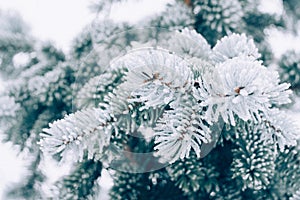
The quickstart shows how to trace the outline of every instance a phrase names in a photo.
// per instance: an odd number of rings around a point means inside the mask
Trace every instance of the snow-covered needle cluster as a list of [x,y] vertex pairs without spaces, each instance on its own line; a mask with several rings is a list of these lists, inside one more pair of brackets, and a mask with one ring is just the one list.
[[[44,152],[53,153],[60,153],[63,157],[76,154],[82,159],[86,150],[91,158],[102,153],[106,154],[104,149],[110,145],[110,138],[113,142],[114,134],[136,135],[141,125],[153,128],[154,154],[159,157],[160,161],[172,163],[180,159],[188,158],[192,150],[200,158],[202,144],[211,142],[211,132],[210,127],[221,120],[234,127],[239,119],[245,122],[262,123],[265,129],[275,129],[269,131],[261,132],[263,138],[279,145],[282,151],[285,145],[296,145],[295,141],[299,136],[299,127],[282,117],[283,114],[276,107],[290,102],[289,96],[291,92],[288,83],[280,83],[279,74],[265,67],[259,59],[259,54],[252,40],[243,35],[233,34],[218,41],[215,47],[211,49],[205,39],[199,34],[192,30],[186,28],[171,35],[168,44],[168,49],[156,47],[134,49],[112,63],[107,72],[93,79],[82,87],[90,93],[93,91],[90,87],[94,87],[95,95],[104,95],[98,105],[89,104],[96,109],[95,111],[90,109],[77,112],[51,124],[41,135],[42,139],[40,143]],[[155,116],[155,121],[151,123],[145,123],[135,118],[143,112],[163,108],[159,116]],[[121,83],[113,85],[115,71],[124,71],[118,75],[123,77]],[[109,81],[103,82],[107,77],[112,77]],[[80,90],[80,99],[85,92]],[[182,58],[183,51],[187,52],[186,56]],[[84,103],[81,98],[77,103]],[[196,43],[201,51],[197,51]],[[95,112],[99,108],[102,112]],[[79,108],[87,105],[78,105]],[[91,94],[87,97],[94,98]],[[95,81],[99,81],[99,87]]]
[[57,121],[50,125],[50,129],[45,129],[41,136],[41,137],[46,138],[46,142],[42,141],[41,145],[41,149],[53,154],[61,153],[61,157],[68,157],[73,156],[75,161],[81,161],[84,156],[84,151],[87,150],[88,152],[89,158],[93,158],[95,154],[102,153],[102,148],[108,144],[111,133],[109,126],[106,122],[110,120],[110,117],[108,113],[106,113],[99,109],[87,109],[89,110],[79,111],[74,114],[71,114],[59,121]]

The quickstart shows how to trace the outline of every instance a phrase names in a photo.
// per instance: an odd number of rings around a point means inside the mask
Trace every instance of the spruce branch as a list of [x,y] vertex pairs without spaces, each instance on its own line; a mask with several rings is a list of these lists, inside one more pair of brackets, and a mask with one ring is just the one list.
[[244,26],[242,18],[244,14],[240,2],[237,0],[231,0],[224,2],[220,0],[195,0],[193,4],[193,12],[196,16],[196,21],[195,25],[197,32],[201,33],[208,40],[210,44],[215,44],[215,42],[223,36],[229,34],[233,32],[237,32]]
[[278,146],[280,151],[284,151],[285,147],[297,146],[297,142],[300,138],[300,127],[298,123],[290,116],[288,116],[285,112],[281,111],[278,109],[273,109],[263,114],[265,115],[261,114],[261,120],[266,130],[262,135],[263,139],[277,145]]
[[245,124],[241,123],[240,127],[236,127],[236,140],[237,148],[233,149],[233,155],[234,157],[232,165],[233,179],[238,177],[242,179],[243,189],[244,190],[248,188],[256,190],[266,189],[270,183],[274,175],[276,154],[274,154],[274,145],[271,143],[267,143],[262,139],[264,130],[264,128],[258,125],[254,124]]
[[126,74],[124,83],[120,85],[121,91],[126,91],[128,94],[128,102],[145,103],[145,108],[152,107],[159,107],[167,104],[176,98],[176,95],[184,92],[190,90],[192,77],[192,73],[190,68],[190,64],[183,59],[175,55],[164,49],[145,48],[141,50],[132,52],[126,55],[115,64],[121,66],[128,68],[128,73]]
[[178,2],[167,3],[166,8],[162,13],[155,15],[149,19],[146,19],[140,22],[145,27],[149,26],[153,27],[157,27],[170,30],[176,30],[187,27],[193,27],[193,26],[195,22],[194,16],[192,11],[185,3],[181,1],[176,1]]
[[174,184],[174,182],[170,180],[166,170],[162,169],[154,172],[146,173],[130,174],[132,173],[117,172],[114,176],[115,183],[110,192],[110,198],[119,200],[123,199],[147,199],[151,200],[162,199],[168,199],[173,200],[180,199],[184,200],[188,199]]
[[280,193],[287,198],[292,196],[298,191],[296,190],[300,188],[300,167],[299,169],[300,161],[300,155],[299,151],[296,147],[292,147],[290,148],[286,148],[283,152],[279,152],[279,154],[276,161],[276,171],[278,175],[278,179],[279,181],[272,184],[276,184],[274,185],[280,184]]
[[37,98],[36,101],[44,105],[51,106],[53,102],[57,103],[58,102],[62,102],[70,106],[72,99],[72,93],[70,85],[73,81],[74,77],[71,75],[73,70],[71,66],[66,63],[57,66],[52,70],[42,75],[38,75],[34,77],[28,81],[28,92],[32,95]]
[[241,56],[254,60],[257,60],[261,56],[257,48],[254,43],[253,39],[248,38],[245,34],[238,34],[234,33],[232,34],[224,37],[217,41],[216,45],[213,48],[213,60],[219,63],[219,62],[223,62],[229,59],[230,59]]
[[101,162],[92,160],[84,160],[83,162],[78,164],[71,174],[62,178],[62,179],[55,183],[56,187],[57,188],[53,188],[53,192],[54,198],[61,199],[76,199],[80,200],[89,199],[93,199],[94,195],[98,192],[99,188],[97,181],[101,175],[102,167]]
[[280,77],[282,81],[291,83],[291,88],[294,89],[299,89],[300,85],[300,55],[299,53],[292,50],[286,52],[282,55],[278,64],[280,68],[279,69],[280,73]]
[[215,192],[219,191],[217,181],[219,174],[214,166],[207,166],[207,163],[203,162],[203,160],[199,160],[195,154],[193,154],[188,158],[181,160],[179,160],[172,164],[166,167],[166,169],[171,178],[171,180],[175,182],[175,185],[181,189],[186,195],[192,197],[190,192],[193,191],[193,193],[199,193],[210,194],[211,192]]
[[88,153],[88,158],[93,158],[97,154],[101,154],[105,146],[109,144],[111,132],[112,128],[110,123],[111,119],[110,115],[106,111],[99,109],[88,109],[83,111],[79,111],[73,114],[68,115],[64,119],[53,122],[55,123],[49,124],[50,128],[43,129],[43,133],[40,134],[41,137],[40,144],[42,151],[46,152],[53,155],[58,153],[63,158],[72,157],[75,161],[79,160],[80,161],[82,160],[86,149]]
[[184,29],[176,31],[175,33],[171,35],[169,40],[168,41],[169,44],[168,47],[169,50],[174,52],[178,55],[185,58],[190,59],[198,58],[206,61],[210,60],[212,53],[211,47],[210,46],[207,42],[205,38],[194,30],[188,28],[184,28]]
[[104,98],[108,93],[112,92],[115,87],[122,81],[123,74],[121,72],[117,71],[113,71],[111,72],[107,72],[95,77],[90,79],[79,91],[76,96],[75,103],[76,107],[80,109],[94,107],[98,107],[99,102],[103,102]]
[[180,103],[175,102],[170,104],[171,110],[167,110],[162,117],[158,122],[155,128],[155,141],[156,145],[154,149],[157,150],[156,155],[159,156],[162,162],[167,162],[172,163],[179,159],[184,159],[185,157],[189,157],[191,149],[195,152],[198,158],[200,157],[202,143],[209,143],[211,140],[210,130],[209,128],[202,119],[201,113],[202,109],[196,101],[190,96],[183,96],[178,102]]
[[259,116],[259,112],[265,112],[274,104],[285,104],[290,102],[289,96],[292,92],[288,90],[289,84],[284,83],[282,84],[279,83],[278,73],[270,71],[258,61],[254,61],[241,58],[243,57],[235,57],[217,65],[213,73],[204,73],[204,75],[198,79],[199,87],[194,92],[196,99],[200,101],[202,106],[207,106],[206,119],[209,121],[215,121],[220,115],[226,123],[235,124],[234,116],[236,115],[245,121],[250,120],[256,120]]

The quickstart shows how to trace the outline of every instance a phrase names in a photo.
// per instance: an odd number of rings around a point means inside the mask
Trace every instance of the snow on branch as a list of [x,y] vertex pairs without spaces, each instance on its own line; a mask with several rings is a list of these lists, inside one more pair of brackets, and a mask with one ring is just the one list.
[[163,116],[158,122],[155,128],[155,144],[156,142],[155,150],[157,150],[156,155],[159,156],[162,162],[167,162],[172,163],[179,159],[184,159],[185,157],[189,157],[191,149],[195,152],[198,158],[200,157],[201,147],[202,143],[209,143],[211,140],[210,130],[208,126],[204,124],[201,114],[202,109],[200,105],[190,96],[182,96],[182,98],[176,106],[170,105],[174,108],[165,112]]
[[259,58],[261,56],[259,53],[257,48],[254,43],[253,39],[249,39],[245,34],[234,34],[236,33],[232,34],[233,35],[223,37],[221,40],[217,41],[217,44],[214,46],[213,51],[213,59],[217,62],[223,62],[229,59],[236,57],[243,56],[243,57],[255,60]]
[[208,121],[215,121],[220,114],[225,122],[235,125],[235,115],[245,121],[250,120],[254,120],[258,118],[260,112],[264,112],[274,104],[280,105],[290,102],[289,96],[292,92],[288,89],[290,85],[285,83],[281,84],[279,82],[278,74],[272,72],[261,64],[261,62],[244,59],[241,57],[235,57],[217,65],[214,72],[209,74],[207,73],[202,76],[198,81],[199,85],[198,89],[194,93],[196,98],[201,101],[201,106],[207,106],[208,110],[206,114]]
[[115,72],[117,71],[113,71],[111,72],[107,72],[95,77],[90,79],[79,91],[75,99],[75,105],[80,109],[84,108],[97,107],[97,103],[104,100],[103,99],[104,97],[107,93],[112,92],[115,87],[120,81],[122,76],[121,73]]
[[296,141],[300,139],[300,126],[292,117],[288,115],[284,112],[279,110],[280,109],[271,109],[270,111],[266,113],[261,115],[262,121],[267,131],[263,134],[263,139],[276,144],[279,148],[281,152],[287,147],[292,146],[296,146],[298,142]]
[[[203,37],[192,30],[185,29],[177,33],[179,40],[169,44],[171,51],[158,47],[143,47],[128,51],[126,55],[117,58],[110,62],[110,71],[93,78],[79,91],[77,102],[79,107],[89,107],[88,109],[71,114],[62,119],[51,124],[49,129],[44,129],[40,143],[42,150],[51,154],[59,154],[63,157],[71,155],[77,160],[81,160],[86,150],[90,158],[100,158],[104,147],[108,145],[113,131],[118,134],[129,134],[138,131],[149,131],[154,138],[155,149],[155,155],[159,157],[161,162],[172,163],[179,159],[187,158],[193,150],[199,158],[201,153],[201,147],[212,140],[210,126],[217,124],[221,120],[234,126],[239,123],[239,119],[256,124],[263,122],[271,129],[275,127],[274,131],[269,131],[266,137],[277,143],[281,149],[286,145],[294,145],[299,130],[283,118],[281,114],[273,113],[275,106],[288,103],[291,92],[287,83],[280,83],[278,73],[267,68],[258,60],[259,54],[253,42],[244,35],[233,34],[220,40],[212,51],[210,47]],[[89,101],[99,97],[99,101],[93,106]],[[187,52],[189,56],[175,55]],[[81,100],[85,97],[89,98],[87,102]],[[112,74],[121,70],[122,74]],[[193,44],[194,39],[198,41]],[[261,114],[265,119],[261,119]]]
[[152,49],[146,48],[141,50],[132,52],[125,56],[123,62],[129,71],[126,75],[124,84],[121,87],[129,92],[131,96],[128,102],[139,102],[145,104],[145,108],[154,107],[159,107],[167,104],[176,98],[176,93],[184,93],[191,90],[192,74],[189,64],[183,59],[163,49]]
[[98,153],[102,153],[104,147],[109,144],[111,132],[110,115],[106,112],[100,109],[88,109],[83,111],[79,111],[73,114],[68,115],[64,119],[53,122],[55,123],[49,124],[50,128],[43,129],[43,133],[40,134],[42,138],[40,142],[41,148],[43,151],[53,155],[59,153],[62,158],[73,157],[73,159],[81,161],[83,158],[85,150],[88,150],[88,158],[93,158],[94,154]]
[[183,57],[191,58],[195,57],[200,58],[205,60],[209,60],[211,58],[212,52],[210,45],[208,43],[204,37],[196,32],[195,30],[191,30],[187,28],[183,29],[175,32],[168,41],[169,45],[169,50],[173,51],[179,55]]

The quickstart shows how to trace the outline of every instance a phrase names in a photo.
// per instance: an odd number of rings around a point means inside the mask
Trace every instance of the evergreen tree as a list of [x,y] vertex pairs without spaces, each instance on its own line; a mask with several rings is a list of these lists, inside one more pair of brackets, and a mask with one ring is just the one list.
[[[0,98],[1,127],[7,135],[6,139],[20,146],[21,150],[30,152],[30,173],[24,182],[9,192],[8,196],[29,199],[101,199],[101,188],[98,183],[104,168],[112,173],[114,184],[110,192],[110,199],[298,199],[300,185],[299,150],[300,128],[294,119],[286,114],[283,106],[291,103],[292,90],[298,87],[297,54],[287,53],[280,61],[279,73],[266,66],[275,61],[263,30],[271,26],[287,28],[286,16],[275,16],[263,13],[256,8],[260,1],[229,0],[195,0],[191,1],[175,1],[167,5],[163,12],[147,18],[134,25],[97,17],[74,39],[70,55],[66,56],[50,43],[32,42],[30,55],[35,55],[34,61],[27,63],[17,77],[7,82],[7,88]],[[51,155],[61,163],[72,162],[73,167],[70,173],[58,180],[51,189],[51,196],[46,196],[42,190],[46,177],[41,172],[39,166],[45,155]],[[118,1],[95,1],[91,8],[100,15]]]

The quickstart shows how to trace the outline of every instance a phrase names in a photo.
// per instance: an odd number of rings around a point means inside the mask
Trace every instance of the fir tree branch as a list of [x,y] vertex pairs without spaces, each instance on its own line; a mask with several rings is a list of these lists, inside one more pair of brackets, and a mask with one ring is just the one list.
[[101,175],[102,167],[102,163],[98,161],[90,160],[84,160],[83,162],[78,164],[75,169],[70,175],[64,177],[59,181],[55,183],[57,188],[53,189],[59,191],[53,191],[53,194],[57,193],[57,196],[53,198],[64,199],[79,199],[77,200],[93,199],[94,195],[98,192],[99,188],[97,188],[98,185],[97,180]]
[[270,183],[274,175],[276,154],[274,154],[274,145],[271,143],[265,143],[262,137],[263,132],[265,128],[255,125],[257,124],[245,124],[245,126],[242,122],[240,126],[236,128],[236,140],[237,148],[233,149],[233,153],[234,159],[232,165],[233,178],[240,177],[243,186],[243,190],[248,188],[256,190],[266,189]]
[[63,119],[50,124],[50,128],[44,129],[42,134],[41,132],[41,139],[40,143],[42,151],[49,153],[53,155],[58,153],[62,158],[69,157],[73,157],[74,160],[82,160],[86,149],[88,152],[88,158],[93,158],[97,154],[101,154],[105,146],[109,144],[111,132],[111,118],[107,112],[103,110],[99,109],[88,109],[83,111],[79,111],[74,114],[70,114]]
[[200,157],[202,143],[209,143],[211,140],[211,133],[209,128],[202,119],[201,113],[202,109],[195,101],[191,96],[183,96],[176,102],[172,102],[170,105],[172,109],[165,112],[162,118],[158,122],[155,128],[155,143],[157,144],[154,149],[157,150],[156,155],[160,156],[161,162],[167,162],[172,163],[179,159],[182,159],[189,156],[191,149],[195,152],[198,158]]
[[259,62],[246,59],[242,57],[235,57],[237,58],[230,59],[222,63],[218,64],[212,73],[204,73],[198,81],[199,87],[194,91],[194,95],[197,100],[200,101],[202,106],[207,106],[206,119],[209,121],[216,121],[220,115],[225,122],[234,125],[236,124],[234,117],[236,115],[245,121],[250,120],[256,120],[259,116],[259,112],[268,112],[268,109],[275,105],[285,104],[290,102],[289,96],[291,92],[288,88],[290,84],[280,84],[279,82],[278,73],[270,71]]
[[76,106],[80,109],[94,107],[98,107],[99,102],[103,102],[104,98],[108,93],[112,92],[115,87],[122,82],[122,79],[123,75],[121,72],[117,71],[113,71],[111,72],[107,72],[93,78],[92,78],[81,88],[76,96],[75,102]]
[[298,142],[296,141],[300,139],[300,127],[298,123],[284,112],[279,110],[280,109],[273,109],[265,113],[266,114],[261,114],[261,119],[266,131],[262,134],[262,139],[266,140],[272,143],[277,145],[279,147],[280,151],[284,151],[285,147],[296,146]]

